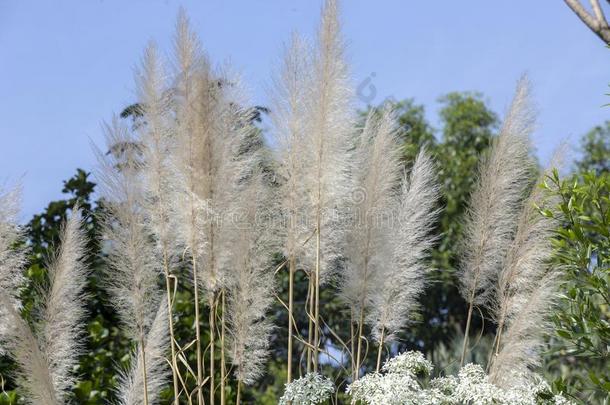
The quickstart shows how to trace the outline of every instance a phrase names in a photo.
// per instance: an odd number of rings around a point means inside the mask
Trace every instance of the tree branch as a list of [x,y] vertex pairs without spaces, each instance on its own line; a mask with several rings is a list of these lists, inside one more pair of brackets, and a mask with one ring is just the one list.
[[593,10],[597,20],[602,26],[609,27],[602,9],[599,3],[599,0],[590,0],[591,6]]
[[579,0],[564,0],[565,2],[587,27],[608,45],[610,42],[610,29],[604,15],[598,0],[590,0],[593,11],[595,16],[591,15],[582,5]]

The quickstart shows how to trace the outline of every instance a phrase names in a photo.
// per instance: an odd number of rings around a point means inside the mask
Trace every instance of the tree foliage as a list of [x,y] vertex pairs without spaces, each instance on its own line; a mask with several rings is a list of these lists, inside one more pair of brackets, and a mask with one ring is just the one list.
[[610,401],[610,172],[607,165],[610,160],[610,152],[607,147],[610,140],[607,123],[604,127],[596,127],[583,138],[584,154],[576,165],[580,172],[561,180],[556,170],[547,181],[546,186],[561,197],[560,208],[565,217],[565,223],[559,228],[556,243],[556,262],[564,269],[565,277],[564,286],[565,294],[555,317],[557,331],[556,341],[553,346],[554,355],[550,361],[550,368],[559,374],[555,386],[588,403]]

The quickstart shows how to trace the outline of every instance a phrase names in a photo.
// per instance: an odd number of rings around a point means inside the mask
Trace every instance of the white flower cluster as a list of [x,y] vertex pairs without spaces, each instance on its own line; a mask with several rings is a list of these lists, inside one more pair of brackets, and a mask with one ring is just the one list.
[[402,374],[423,375],[427,376],[431,374],[433,367],[432,363],[424,357],[423,353],[415,351],[407,351],[390,359],[383,365],[382,370],[391,374]]
[[432,405],[436,404],[449,405],[467,404],[542,405],[566,405],[571,402],[559,395],[553,395],[548,384],[538,377],[526,386],[520,386],[508,390],[499,388],[491,383],[486,373],[479,365],[471,364],[466,365],[459,371],[458,376],[441,377],[431,380],[426,389],[416,377],[430,375],[432,371],[432,364],[424,358],[423,354],[416,352],[406,352],[386,362],[383,368],[384,374],[372,373],[356,381],[347,387],[347,391],[354,401],[370,405]]
[[334,384],[327,378],[317,373],[307,373],[306,375],[285,385],[284,395],[279,399],[279,405],[311,405],[320,404],[328,400],[334,391]]

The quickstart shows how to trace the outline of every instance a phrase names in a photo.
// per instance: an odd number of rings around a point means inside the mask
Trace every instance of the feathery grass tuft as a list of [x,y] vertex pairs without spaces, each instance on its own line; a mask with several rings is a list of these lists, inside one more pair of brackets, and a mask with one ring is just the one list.
[[380,346],[380,350],[384,343],[392,341],[397,333],[405,327],[417,306],[417,298],[424,291],[428,269],[425,260],[436,239],[433,231],[438,213],[439,188],[436,182],[434,164],[424,148],[416,158],[409,177],[405,176],[397,209],[391,242],[387,254],[391,255],[392,265],[384,267],[384,273],[381,278],[382,283],[370,293],[371,310],[366,320],[371,327],[373,336]]
[[0,230],[2,242],[13,241],[0,247],[0,269],[2,273],[1,288],[5,291],[0,298],[0,312],[2,320],[0,324],[0,344],[3,352],[10,355],[18,365],[16,376],[17,383],[23,394],[26,402],[32,404],[54,405],[67,403],[75,380],[73,371],[78,362],[78,356],[82,347],[83,330],[81,324],[84,313],[84,299],[83,292],[86,281],[87,270],[83,260],[86,238],[82,229],[82,222],[80,212],[76,206],[61,232],[61,246],[48,267],[50,282],[49,287],[44,290],[42,315],[34,320],[34,328],[30,327],[20,314],[21,304],[18,297],[20,275],[16,277],[9,277],[9,269],[4,266],[13,266],[10,271],[16,275],[23,270],[23,250],[14,250],[12,245],[20,239],[20,230],[14,221],[18,199],[15,193],[1,195],[3,210],[0,217]]
[[535,163],[531,157],[530,135],[533,129],[534,117],[529,95],[529,83],[525,77],[519,81],[515,95],[498,137],[494,139],[489,153],[479,167],[478,180],[471,197],[464,226],[464,237],[462,243],[462,263],[459,270],[460,290],[464,298],[469,305],[462,358],[461,363],[463,364],[466,353],[470,323],[474,306],[488,305],[499,271],[502,267],[515,232],[521,206],[531,181],[531,175],[535,169]]
[[48,267],[50,286],[46,292],[42,312],[42,324],[40,340],[40,344],[48,362],[53,385],[58,393],[58,400],[64,403],[75,382],[73,370],[78,365],[78,356],[82,352],[85,329],[82,323],[85,313],[85,290],[88,272],[87,266],[84,261],[87,237],[83,228],[83,221],[77,205],[61,230],[60,247],[55,257]]
[[104,128],[107,146],[110,152],[106,155],[97,150],[100,168],[96,174],[100,185],[105,211],[102,217],[102,235],[108,264],[106,280],[106,287],[113,297],[112,301],[118,313],[125,331],[131,340],[138,341],[146,334],[155,316],[159,293],[157,285],[158,277],[161,273],[161,266],[155,259],[154,250],[148,230],[145,213],[142,208],[144,193],[142,177],[142,156],[139,141],[115,118],[111,124],[106,124]]
[[351,337],[357,341],[354,356],[353,372],[356,379],[360,364],[365,316],[372,296],[377,293],[373,291],[383,285],[386,268],[393,266],[393,254],[386,249],[391,244],[392,234],[396,229],[392,221],[399,201],[399,188],[401,177],[400,149],[396,137],[396,122],[390,107],[386,107],[381,112],[373,111],[368,116],[355,150],[351,173],[353,186],[350,221],[346,236],[346,247],[345,251],[346,261],[341,287],[341,297],[351,311],[352,322],[356,328],[356,335]]
[[274,277],[271,260],[277,244],[272,224],[274,203],[261,174],[255,174],[237,195],[232,224],[234,230],[231,234],[232,251],[228,252],[224,261],[231,275],[231,283],[228,289],[228,303],[227,307],[229,336],[228,353],[235,368],[235,375],[238,382],[250,385],[262,376],[267,355],[272,324],[266,315],[273,301]]
[[544,334],[552,330],[553,325],[549,318],[558,295],[559,278],[557,272],[549,271],[539,279],[530,287],[528,293],[521,294],[520,312],[513,316],[503,336],[501,349],[493,361],[490,370],[490,378],[493,383],[503,388],[509,388],[517,386],[531,380],[534,368],[540,365],[540,353],[544,346]]
[[168,364],[165,357],[169,344],[168,321],[168,305],[164,298],[159,302],[156,314],[144,342],[144,351],[141,347],[141,343],[137,343],[137,349],[133,352],[130,369],[121,376],[118,391],[120,403],[124,405],[138,405],[143,404],[144,392],[144,385],[143,376],[146,375],[147,398],[149,404],[159,404],[160,394],[166,383],[170,372]]

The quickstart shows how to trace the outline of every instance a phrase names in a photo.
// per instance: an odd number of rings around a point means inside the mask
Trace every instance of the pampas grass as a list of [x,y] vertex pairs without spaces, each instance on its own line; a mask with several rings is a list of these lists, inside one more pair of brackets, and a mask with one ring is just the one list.
[[[157,286],[158,278],[162,271],[161,265],[155,258],[155,252],[147,225],[147,220],[143,207],[145,197],[142,179],[142,161],[141,144],[115,118],[111,124],[104,125],[108,154],[98,153],[100,168],[97,175],[102,191],[105,211],[102,217],[102,234],[105,244],[108,265],[106,279],[106,287],[113,298],[112,302],[120,318],[124,332],[138,347],[142,365],[136,368],[142,372],[143,386],[137,387],[142,393],[143,404],[150,404],[149,400],[158,396],[159,386],[148,386],[147,380],[150,369],[146,363],[146,347],[151,328],[157,315],[160,298],[160,292]],[[134,398],[132,394],[121,392],[122,398]],[[127,384],[122,388],[133,388]]]
[[272,324],[266,314],[273,302],[274,283],[271,262],[272,254],[277,247],[272,220],[274,211],[270,192],[259,172],[245,183],[237,196],[232,222],[235,232],[231,232],[231,243],[234,249],[226,256],[225,263],[230,274],[231,283],[227,291],[228,304],[226,307],[229,336],[228,342],[229,356],[235,368],[235,377],[238,383],[237,401],[239,405],[242,384],[250,385],[257,381],[264,373],[264,366],[267,355]]
[[157,311],[144,341],[137,343],[137,347],[131,357],[131,368],[122,374],[119,383],[118,393],[120,404],[125,405],[136,405],[143,404],[146,400],[150,405],[159,403],[159,395],[167,382],[168,370],[167,362],[165,357],[169,344],[168,321],[168,306],[164,297],[159,303]]
[[[3,243],[0,248],[2,283],[1,287],[4,291],[0,299],[2,320],[0,327],[0,341],[2,352],[11,356],[19,366],[16,375],[17,383],[27,403],[34,404],[52,405],[66,403],[70,397],[70,392],[75,382],[74,368],[78,363],[78,356],[81,352],[83,331],[81,323],[84,313],[84,299],[83,292],[86,281],[87,269],[83,261],[84,249],[86,242],[79,210],[77,206],[61,231],[60,241],[61,245],[48,266],[50,284],[43,291],[43,302],[39,317],[34,320],[34,326],[30,327],[20,314],[20,302],[17,294],[21,283],[21,277],[19,273],[23,270],[24,250],[14,250],[12,245],[21,237],[19,227],[14,223],[18,201],[17,192],[0,196],[3,208],[0,218],[0,239]],[[9,269],[5,265],[16,266]]]
[[417,299],[424,289],[428,270],[425,260],[436,239],[432,231],[439,212],[437,206],[439,194],[434,165],[426,150],[422,149],[415,160],[409,176],[404,178],[396,212],[394,231],[391,236],[389,255],[392,261],[390,266],[386,266],[378,284],[370,293],[371,310],[366,318],[366,322],[370,325],[373,337],[378,342],[377,370],[380,366],[384,344],[392,341],[397,333],[405,327],[417,306]]
[[306,204],[306,192],[302,180],[306,175],[306,149],[305,95],[310,81],[307,76],[310,51],[302,38],[294,34],[290,45],[285,51],[282,68],[274,79],[271,116],[273,131],[277,145],[276,149],[277,173],[280,180],[277,195],[282,196],[279,208],[285,226],[279,230],[284,241],[282,251],[288,262],[289,279],[288,284],[288,331],[287,354],[287,383],[292,382],[293,344],[294,312],[294,280],[297,264],[302,262],[305,253],[306,243],[313,232],[303,220]]
[[[425,146],[405,173],[391,105],[371,111],[361,129],[356,126],[336,0],[325,0],[314,46],[295,35],[287,48],[272,91],[273,151],[267,149],[239,80],[228,68],[214,68],[182,11],[176,26],[173,69],[167,73],[154,45],[148,45],[137,73],[137,119],[130,130],[116,119],[104,126],[106,149],[98,154],[105,283],[125,335],[133,348],[129,367],[122,372],[117,389],[118,402],[125,405],[160,403],[172,370],[173,403],[204,404],[204,388],[212,405],[219,395],[221,405],[236,391],[236,403],[240,405],[245,387],[255,384],[264,374],[273,326],[270,310],[276,293],[274,275],[288,266],[287,394],[283,400],[324,401],[333,388],[318,372],[321,346],[332,347],[330,334],[350,353],[352,388],[383,377],[379,373],[385,347],[394,343],[414,317],[430,271],[429,254],[438,238],[434,231],[440,209],[436,167]],[[503,125],[488,154],[482,158],[464,225],[459,288],[469,306],[461,362],[466,358],[473,309],[485,305],[498,326],[489,361],[489,381],[478,365],[464,366],[461,378],[475,373],[491,393],[496,386],[508,390],[526,383],[537,364],[558,282],[556,272],[549,269],[552,233],[558,223],[538,215],[541,206],[551,209],[557,202],[532,185],[535,163],[529,153],[533,119],[527,80],[522,78]],[[73,373],[85,338],[81,323],[87,270],[83,261],[86,240],[77,206],[61,231],[61,244],[49,266],[49,287],[41,289],[44,305],[35,313],[32,327],[21,316],[20,291],[26,259],[22,228],[17,225],[18,191],[0,194],[0,353],[10,355],[18,364],[17,383],[28,404],[68,404],[76,379]],[[293,381],[293,345],[296,333],[295,272],[303,269],[310,285],[302,311],[309,320],[307,341],[298,337],[307,352],[307,376]],[[348,332],[322,328],[320,288],[328,284],[339,288],[341,302],[350,309],[349,344],[341,340]],[[193,291],[194,338],[181,347],[174,335],[173,294],[184,280]],[[400,356],[387,363],[410,374],[424,363],[427,373],[432,370],[421,353]],[[376,373],[358,382],[366,357],[369,338],[377,343]],[[203,348],[202,301],[209,317],[209,347]],[[324,382],[322,395],[311,397],[307,378]],[[273,260],[278,252],[286,258],[274,273]],[[195,351],[196,372],[191,368],[189,351]],[[185,280],[178,268],[190,271]],[[440,381],[452,385],[451,377]]]
[[343,236],[341,230],[339,211],[347,194],[346,180],[349,158],[349,137],[353,124],[351,109],[352,90],[348,83],[347,67],[344,61],[344,48],[338,17],[338,6],[336,0],[327,0],[324,5],[316,44],[312,56],[311,71],[305,75],[311,77],[310,87],[305,96],[305,115],[303,122],[307,124],[304,143],[311,146],[305,150],[304,161],[306,165],[303,187],[306,192],[306,206],[303,214],[306,221],[315,233],[315,247],[308,249],[304,259],[304,267],[310,269],[310,314],[312,321],[309,337],[311,350],[308,350],[308,367],[316,371],[318,366],[320,319],[319,308],[320,286],[331,278],[335,261],[340,257]]
[[530,155],[530,142],[529,137],[533,129],[533,115],[529,100],[529,85],[526,78],[522,78],[518,84],[516,92],[498,137],[494,139],[489,153],[479,167],[478,180],[471,197],[464,226],[464,238],[462,244],[462,264],[459,270],[460,290],[469,307],[461,361],[462,366],[467,353],[469,329],[474,307],[488,304],[499,270],[503,265],[506,255],[515,232],[521,206],[526,191],[531,182],[530,177],[535,165]]
[[[23,237],[23,230],[18,224],[17,218],[18,216],[21,198],[21,188],[16,188],[8,191],[0,190],[0,285],[4,291],[2,294],[10,306],[18,307],[17,302],[20,290],[24,280],[22,273],[25,262],[25,257],[26,251],[22,248],[18,247],[17,243],[21,241]],[[5,329],[0,329],[0,339],[2,332]]]
[[[253,128],[249,124],[252,112],[242,106],[246,104],[237,78],[213,70],[191,31],[185,18],[181,16],[179,20],[176,47],[178,71],[174,107],[178,123],[174,161],[177,172],[175,184],[180,186],[174,196],[174,209],[180,216],[177,222],[179,234],[190,255],[195,286],[196,316],[196,328],[199,329],[198,286],[203,289],[210,309],[210,403],[214,401],[214,380],[215,322],[218,300],[227,286],[227,277],[219,263],[223,251],[227,249],[223,217],[225,207],[229,207],[236,194],[238,183],[252,168],[252,163],[244,151],[249,149],[247,145]],[[198,382],[202,383],[202,363],[198,367]],[[197,337],[198,354],[200,337],[199,331]],[[225,393],[221,387],[221,396]]]
[[143,162],[142,171],[145,197],[143,201],[143,207],[151,234],[155,236],[155,247],[156,259],[162,266],[165,280],[168,328],[170,337],[172,375],[174,394],[174,402],[178,405],[179,383],[176,343],[174,333],[172,300],[174,287],[177,283],[177,279],[172,272],[178,260],[178,252],[174,225],[173,221],[175,217],[172,204],[172,194],[176,186],[172,183],[173,175],[170,159],[173,145],[174,135],[171,130],[167,92],[164,81],[164,73],[154,44],[150,44],[145,51],[141,68],[136,77],[141,112],[145,118],[145,124],[138,126],[142,148]]
[[357,378],[361,363],[362,344],[366,310],[375,294],[373,290],[383,285],[386,269],[392,266],[392,255],[385,247],[391,242],[392,234],[397,228],[390,217],[395,211],[399,198],[398,194],[401,177],[400,151],[395,132],[396,124],[391,108],[385,108],[380,112],[372,111],[368,117],[355,150],[351,173],[355,191],[353,196],[351,225],[347,233],[345,270],[341,281],[341,295],[343,300],[350,309],[352,321],[357,331],[353,338],[357,343],[352,363],[354,378]]
[[85,312],[84,304],[85,300],[84,292],[88,270],[84,262],[85,250],[87,238],[83,228],[83,223],[80,210],[77,205],[61,231],[60,244],[59,250],[48,267],[50,286],[46,291],[42,311],[42,324],[40,340],[40,344],[44,349],[54,387],[58,393],[58,401],[63,402],[75,382],[73,370],[78,363],[78,357],[83,347],[84,328],[82,322]]
[[197,405],[203,404],[203,361],[201,347],[199,282],[199,269],[198,260],[203,253],[207,242],[204,230],[205,226],[206,207],[197,194],[197,182],[196,163],[198,155],[198,140],[192,130],[193,122],[193,113],[196,90],[196,81],[195,76],[200,69],[206,75],[209,70],[209,63],[202,53],[198,39],[191,30],[185,13],[181,9],[176,28],[175,44],[176,72],[175,94],[173,101],[177,123],[176,131],[177,147],[172,158],[178,179],[174,184],[181,184],[173,198],[173,207],[177,215],[176,222],[177,235],[181,243],[190,254],[195,314],[195,341],[197,368]]
[[[549,197],[539,185],[550,174],[550,170],[545,170],[543,174],[532,188],[530,195],[525,201],[519,220],[516,233],[508,251],[504,267],[501,269],[491,302],[492,318],[498,326],[495,341],[495,353],[497,357],[502,341],[502,335],[506,326],[510,325],[514,319],[518,317],[530,300],[529,296],[538,288],[538,284],[545,278],[553,252],[552,237],[559,224],[560,213],[554,208],[559,204],[558,197]],[[543,217],[539,211],[543,206],[556,213],[553,217]]]
[[534,369],[540,365],[540,353],[545,343],[543,337],[553,326],[550,320],[551,311],[554,303],[558,296],[557,290],[559,283],[558,274],[552,271],[546,273],[532,284],[527,292],[523,292],[521,296],[522,301],[521,310],[514,315],[504,333],[501,348],[493,360],[490,370],[490,378],[493,383],[503,388],[510,388],[524,383],[530,380]]

